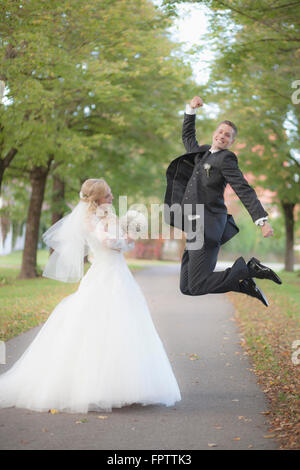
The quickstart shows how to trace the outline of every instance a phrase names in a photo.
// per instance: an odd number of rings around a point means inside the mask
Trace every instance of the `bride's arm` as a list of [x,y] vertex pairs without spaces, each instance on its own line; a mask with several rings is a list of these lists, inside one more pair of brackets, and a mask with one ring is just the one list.
[[134,247],[134,240],[130,239],[126,234],[122,233],[121,229],[117,222],[116,217],[114,220],[112,219],[107,220],[103,219],[98,222],[95,231],[97,238],[108,248],[116,250],[120,252],[124,252],[132,250]]

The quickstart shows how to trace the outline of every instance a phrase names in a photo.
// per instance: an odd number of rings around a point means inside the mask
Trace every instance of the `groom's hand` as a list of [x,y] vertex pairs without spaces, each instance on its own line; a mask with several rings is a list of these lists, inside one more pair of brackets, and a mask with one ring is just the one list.
[[195,96],[195,98],[194,96],[190,103],[191,108],[195,108],[203,106],[203,101],[199,96]]
[[273,236],[274,232],[271,226],[268,222],[264,222],[266,223],[262,226],[261,227],[263,237],[267,238],[268,237]]

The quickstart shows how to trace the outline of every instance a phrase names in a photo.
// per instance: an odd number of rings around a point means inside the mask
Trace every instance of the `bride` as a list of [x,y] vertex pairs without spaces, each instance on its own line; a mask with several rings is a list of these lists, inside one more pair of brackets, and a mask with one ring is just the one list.
[[[54,249],[43,272],[44,276],[66,282],[81,281],[76,292],[66,297],[57,305],[33,341],[17,362],[6,372],[0,375],[0,408],[11,407],[25,408],[36,411],[47,411],[51,409],[72,413],[94,411],[107,411],[134,403],[145,405],[160,404],[171,406],[181,399],[180,391],[164,348],[152,321],[146,301],[128,266],[122,253],[133,248],[134,242],[121,228],[118,218],[110,211],[100,210],[105,207],[112,207],[112,192],[104,179],[88,179],[83,183],[80,193],[80,200],[72,212],[59,221],[42,235],[47,245]],[[92,265],[84,276],[84,258],[91,250],[93,258]]]

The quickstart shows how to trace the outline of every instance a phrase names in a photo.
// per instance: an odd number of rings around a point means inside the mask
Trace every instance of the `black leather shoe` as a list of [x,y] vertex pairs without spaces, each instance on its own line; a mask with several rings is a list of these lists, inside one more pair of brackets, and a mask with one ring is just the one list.
[[268,300],[267,299],[261,289],[257,286],[255,282],[252,278],[242,280],[239,285],[240,285],[241,292],[242,292],[258,299],[267,307],[269,306]]
[[282,282],[278,275],[268,267],[261,264],[259,260],[253,257],[248,261],[247,266],[251,275],[251,277],[255,277],[261,279],[268,279],[273,281],[278,284],[282,284]]

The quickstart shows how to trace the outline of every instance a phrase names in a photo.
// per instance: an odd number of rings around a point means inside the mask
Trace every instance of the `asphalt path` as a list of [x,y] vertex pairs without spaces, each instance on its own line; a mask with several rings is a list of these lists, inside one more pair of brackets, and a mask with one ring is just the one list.
[[[278,449],[278,445],[270,436],[266,413],[268,409],[265,397],[251,368],[251,362],[240,344],[241,336],[234,318],[234,308],[225,294],[213,294],[195,297],[185,296],[179,292],[179,265],[148,267],[133,274],[141,287],[147,300],[155,326],[163,343],[171,363],[181,391],[182,400],[172,407],[158,405],[142,406],[137,404],[114,410],[110,413],[89,412],[88,414],[42,413],[16,408],[0,409],[0,449],[27,449],[138,450],[142,449],[155,450],[197,450],[233,450],[252,449],[257,450]],[[21,355],[41,328],[37,327],[11,340],[6,343],[7,365],[0,365],[0,374],[8,369]]]

